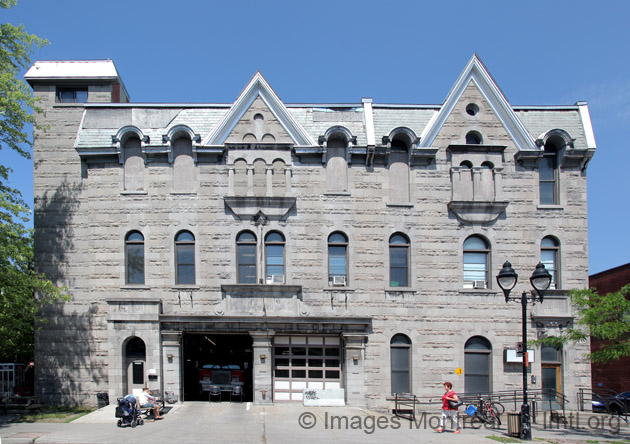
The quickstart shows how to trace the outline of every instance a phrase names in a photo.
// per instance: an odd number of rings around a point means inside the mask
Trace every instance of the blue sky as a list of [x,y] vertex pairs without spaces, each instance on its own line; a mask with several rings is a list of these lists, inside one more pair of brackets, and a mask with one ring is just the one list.
[[[2,21],[25,25],[28,31],[51,41],[49,46],[36,52],[32,60],[91,59],[113,59],[134,102],[233,102],[256,71],[260,70],[285,103],[358,103],[362,97],[372,97],[375,102],[440,104],[474,52],[478,53],[512,105],[567,105],[583,99],[589,103],[598,149],[588,168],[590,274],[630,262],[630,237],[628,231],[630,176],[630,36],[627,31],[630,1],[535,0],[525,1],[389,1],[353,0],[283,1],[265,0],[213,1],[112,0],[107,2],[67,0],[20,0],[17,6],[7,11],[1,9]],[[0,153],[0,157],[14,167],[13,184],[21,189],[26,200],[32,203],[32,163],[18,159],[5,148]]]

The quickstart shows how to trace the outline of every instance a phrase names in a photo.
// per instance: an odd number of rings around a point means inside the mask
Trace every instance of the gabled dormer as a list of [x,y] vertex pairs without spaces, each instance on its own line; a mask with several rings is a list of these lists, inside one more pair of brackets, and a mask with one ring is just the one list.
[[261,73],[257,72],[234,103],[223,119],[203,140],[201,146],[227,146],[247,148],[264,148],[271,145],[300,146],[316,146],[316,142],[288,111],[283,103],[264,78]]

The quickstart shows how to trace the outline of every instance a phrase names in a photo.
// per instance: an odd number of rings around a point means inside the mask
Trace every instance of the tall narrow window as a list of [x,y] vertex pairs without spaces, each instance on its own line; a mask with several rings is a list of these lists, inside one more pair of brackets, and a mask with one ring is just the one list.
[[256,270],[256,238],[254,234],[247,231],[239,234],[237,238],[237,252],[238,272],[237,281],[241,284],[256,284],[256,279],[257,275]]
[[195,284],[195,239],[192,233],[188,231],[182,231],[176,235],[175,241],[176,267],[176,284]]
[[398,233],[391,236],[389,243],[390,263],[390,287],[409,287],[409,241],[407,237]]
[[465,359],[464,363],[465,385],[465,393],[486,393],[490,392],[491,345],[484,337],[476,336],[469,339],[465,345]]
[[125,254],[126,284],[145,284],[144,265],[144,236],[138,231],[132,231],[127,234],[125,241]]
[[142,151],[140,139],[135,137],[131,137],[126,140],[123,147],[124,163],[124,189],[127,191],[140,191],[144,189],[144,157]]
[[463,274],[464,288],[487,288],[489,281],[488,274],[489,268],[489,256],[490,250],[487,242],[479,236],[471,236],[464,241],[463,250]]
[[328,239],[329,267],[329,285],[336,286],[343,286],[347,285],[347,256],[348,238],[342,233],[337,232],[330,235]]
[[409,171],[408,150],[409,150],[408,143],[404,140],[402,134],[394,137],[391,143],[390,161],[389,168],[389,203],[410,203]]
[[187,137],[181,137],[173,142],[173,190],[176,192],[192,192],[194,188],[195,175],[194,166],[194,161],[192,155],[192,141]]
[[284,252],[285,240],[281,233],[275,232],[271,232],[266,236],[265,241],[266,273],[266,280],[268,284],[284,283]]
[[346,153],[347,147],[347,140],[341,135],[335,134],[328,139],[327,144],[327,164],[326,168],[327,172],[327,179],[328,191],[337,192],[345,192],[347,189],[347,157]]
[[397,334],[392,337],[390,344],[391,352],[391,375],[392,393],[411,393],[411,358],[410,354],[411,348],[411,341],[405,334]]
[[560,288],[559,271],[559,243],[555,238],[548,236],[543,238],[541,244],[541,261],[552,277],[551,283],[549,289],[555,289]]
[[540,203],[544,205],[551,205],[558,204],[558,183],[557,160],[557,153],[556,148],[552,143],[547,143],[544,148],[543,155],[538,164],[539,173]]

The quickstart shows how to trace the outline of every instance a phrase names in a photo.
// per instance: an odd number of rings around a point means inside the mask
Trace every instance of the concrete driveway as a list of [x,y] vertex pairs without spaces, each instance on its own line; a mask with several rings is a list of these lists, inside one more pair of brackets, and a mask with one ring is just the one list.
[[[450,430],[438,434],[432,429],[439,423],[438,411],[418,415],[415,423],[387,414],[351,407],[305,407],[293,404],[278,404],[271,406],[255,406],[249,403],[225,403],[187,402],[171,405],[162,421],[146,421],[144,425],[133,428],[117,428],[114,406],[110,405],[68,424],[35,423],[31,424],[15,424],[0,420],[0,444],[24,444],[28,443],[47,444],[74,443],[90,444],[111,443],[167,443],[171,444],[216,442],[225,443],[253,443],[270,444],[296,442],[300,444],[343,443],[452,443],[493,443],[489,436],[507,437],[505,422],[499,429],[473,429],[470,423],[465,423],[461,434],[455,435]],[[630,431],[627,424],[615,421],[605,414],[594,415],[578,414],[567,424],[542,424],[541,418],[533,429],[533,439],[567,443],[582,443],[597,441],[618,441],[630,439]]]

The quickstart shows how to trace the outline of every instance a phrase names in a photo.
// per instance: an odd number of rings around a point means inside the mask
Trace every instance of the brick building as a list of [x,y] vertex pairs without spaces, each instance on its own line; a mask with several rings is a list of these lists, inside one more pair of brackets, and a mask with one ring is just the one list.
[[[630,367],[630,358],[623,358],[614,362],[605,364],[592,364],[592,387],[595,392],[607,393],[608,389],[617,392],[624,392],[630,390],[630,374],[619,369],[625,369]],[[619,291],[624,286],[630,284],[630,263],[607,270],[589,276],[589,288],[595,288],[598,293],[602,295]],[[591,348],[596,351],[601,341],[596,339],[591,338]]]
[[[512,106],[476,54],[467,64],[441,105],[381,104],[368,99],[342,104],[285,104],[258,72],[232,104],[129,104],[127,91],[112,61],[36,62],[25,76],[45,111],[33,145],[37,268],[70,290],[72,301],[47,310],[49,321],[36,336],[37,390],[44,400],[57,403],[94,403],[97,391],[119,396],[145,385],[178,394],[181,400],[207,399],[199,380],[204,365],[237,367],[246,398],[258,403],[301,402],[304,390],[328,390],[348,404],[380,409],[390,408],[392,393],[409,392],[422,396],[441,394],[441,381],[452,380],[459,393],[521,389],[521,365],[513,353],[521,332],[521,304],[506,304],[494,277],[507,259],[522,277],[514,291],[531,291],[527,278],[541,260],[554,276],[544,303],[529,308],[531,338],[554,332],[574,320],[566,290],[588,284],[586,167],[596,148],[586,102],[557,106]],[[582,358],[589,344],[574,344],[562,349],[531,352],[531,387],[557,389],[574,402],[577,388],[591,388],[590,364]],[[408,97],[422,99],[421,85]]]

